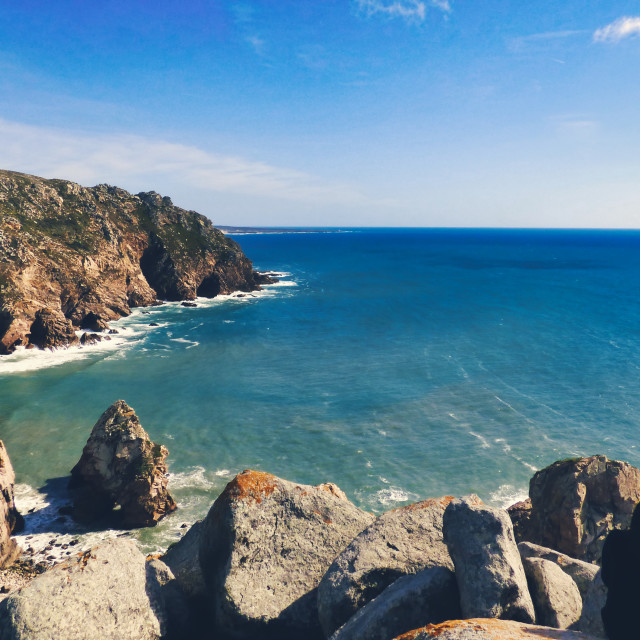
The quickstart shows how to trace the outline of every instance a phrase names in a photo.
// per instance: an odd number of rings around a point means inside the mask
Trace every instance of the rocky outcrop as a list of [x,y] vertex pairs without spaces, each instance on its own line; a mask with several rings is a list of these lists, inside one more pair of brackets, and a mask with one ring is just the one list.
[[601,638],[606,638],[607,636],[605,631],[601,613],[606,603],[607,597],[607,588],[602,581],[601,572],[600,570],[589,585],[586,591],[582,596],[583,603],[581,616],[575,628]]
[[449,569],[442,567],[433,567],[415,574],[402,576],[361,609],[331,637],[331,640],[388,640],[403,632],[431,623],[436,623],[459,617],[460,613],[458,590],[453,572]]
[[429,625],[421,629],[417,629],[399,636],[393,640],[430,640],[436,638],[440,640],[598,640],[592,636],[579,632],[553,629],[548,627],[521,623],[512,621],[492,619],[482,619],[455,620],[435,625]]
[[192,599],[204,599],[206,595],[206,587],[200,564],[199,554],[200,538],[203,523],[201,519],[194,524],[178,542],[169,547],[162,559],[164,563],[168,565],[185,594]]
[[582,599],[576,583],[557,564],[542,558],[529,557],[523,560],[523,564],[528,581],[536,615],[536,621],[540,624],[560,629],[568,629],[578,621],[581,615],[582,607]]
[[318,591],[318,606],[321,623],[327,636],[349,620],[358,610],[379,595],[392,583],[405,574],[417,572],[429,567],[439,566],[453,569],[453,563],[442,537],[442,521],[444,512],[452,497],[448,496],[415,503],[383,514],[353,540],[349,545],[332,563],[321,582]]
[[121,525],[126,527],[154,526],[159,519],[177,507],[167,488],[168,482],[166,460],[168,453],[166,447],[152,442],[132,408],[120,399],[109,407],[95,424],[79,461],[73,469],[70,486],[74,502],[74,518],[83,521],[90,521],[109,513],[116,505],[120,506]]
[[11,565],[20,554],[20,549],[10,536],[20,522],[21,518],[15,506],[14,497],[14,491],[15,475],[7,452],[4,443],[0,440],[0,569]]
[[153,580],[154,572],[149,571],[144,557],[132,541],[116,540],[97,547],[68,562],[57,566],[34,579],[32,583],[0,602],[0,640],[39,640],[45,638],[60,640],[154,640],[166,634],[168,627],[167,609],[162,594],[162,585]]
[[171,300],[192,299],[197,296],[212,297],[237,290],[248,291],[259,289],[261,283],[272,281],[269,277],[254,273],[251,263],[234,241],[215,229],[207,218],[193,211],[186,211],[173,205],[170,199],[151,192],[134,195],[116,187],[105,185],[88,188],[63,180],[50,180],[8,171],[0,171],[0,353],[9,353],[19,345],[45,347],[66,346],[75,342],[74,329],[104,330],[110,321],[129,314],[132,307],[152,305],[158,298]]
[[199,556],[218,630],[242,638],[270,637],[279,638],[296,637],[321,638],[316,601],[318,584],[332,561],[374,518],[356,507],[333,485],[308,486],[293,483],[263,472],[247,470],[238,475],[230,482],[211,508],[202,526]]
[[634,506],[640,501],[640,470],[624,462],[610,460],[603,455],[559,461],[537,472],[530,481],[531,514],[526,540],[565,553],[571,557],[599,563],[604,542],[609,530],[629,527]]
[[452,501],[445,511],[443,519],[443,535],[454,563],[456,578],[460,592],[461,609],[465,617],[488,617],[508,619],[524,622],[535,622],[535,615],[521,560],[513,535],[512,524],[506,511],[475,504],[467,499]]

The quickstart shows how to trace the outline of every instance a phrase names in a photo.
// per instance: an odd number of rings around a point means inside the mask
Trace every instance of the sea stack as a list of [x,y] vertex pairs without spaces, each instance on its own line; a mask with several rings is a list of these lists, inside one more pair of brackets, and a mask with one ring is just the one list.
[[120,506],[121,526],[128,527],[154,526],[162,517],[176,509],[176,504],[167,488],[168,481],[166,459],[169,453],[166,447],[151,441],[132,408],[122,400],[118,400],[105,411],[94,426],[80,459],[71,472],[72,476],[70,487],[74,502],[74,517],[80,521],[91,521],[108,515],[116,505]]

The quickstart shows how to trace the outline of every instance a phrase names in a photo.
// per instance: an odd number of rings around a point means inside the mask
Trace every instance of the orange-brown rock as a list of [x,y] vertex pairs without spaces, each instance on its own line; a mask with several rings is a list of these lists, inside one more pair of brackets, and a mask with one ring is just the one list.
[[14,530],[20,518],[15,506],[14,499],[14,489],[15,475],[10,460],[5,447],[2,441],[0,441],[0,569],[10,565],[17,559],[20,554],[20,549],[10,535]]
[[104,185],[88,188],[63,180],[50,180],[8,171],[0,171],[0,353],[9,353],[19,345],[45,347],[65,346],[75,342],[74,328],[86,327],[94,330],[105,329],[108,322],[129,314],[132,307],[153,305],[158,298],[171,300],[192,299],[198,296],[211,297],[236,290],[250,291],[260,288],[260,282],[272,281],[254,272],[251,264],[236,243],[213,227],[209,219],[193,211],[187,211],[174,206],[170,199],[151,192],[134,195],[116,187]]
[[561,630],[511,621],[495,619],[476,618],[465,620],[452,620],[440,624],[430,625],[398,636],[393,640],[430,640],[436,638],[440,640],[598,640],[595,636],[573,631]]
[[613,529],[628,528],[635,505],[640,501],[640,470],[625,462],[610,460],[604,456],[592,456],[558,461],[537,472],[530,481],[531,513],[522,539],[562,552],[572,557],[598,563],[606,535]]

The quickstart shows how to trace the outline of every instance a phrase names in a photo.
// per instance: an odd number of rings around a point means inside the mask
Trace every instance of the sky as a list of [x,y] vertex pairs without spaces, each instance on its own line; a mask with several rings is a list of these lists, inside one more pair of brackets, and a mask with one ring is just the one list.
[[0,0],[0,168],[71,180],[83,185],[114,184],[134,193],[153,190],[171,197],[176,205],[201,212],[220,225],[251,226],[566,227],[640,228],[640,2],[612,0],[314,0],[100,0]]

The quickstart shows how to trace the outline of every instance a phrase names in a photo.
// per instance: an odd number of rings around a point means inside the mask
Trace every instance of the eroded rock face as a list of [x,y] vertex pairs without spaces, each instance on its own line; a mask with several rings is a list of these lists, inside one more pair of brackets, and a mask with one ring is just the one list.
[[513,535],[512,524],[506,511],[474,504],[469,499],[453,500],[445,511],[443,519],[443,535],[454,563],[457,582],[460,592],[462,614],[466,617],[487,617],[507,619],[531,623],[535,621],[534,610],[520,556]]
[[436,623],[460,617],[459,596],[454,574],[451,570],[444,567],[433,567],[414,574],[402,576],[361,609],[331,637],[331,640],[387,640],[403,632],[431,623]]
[[417,629],[397,637],[393,640],[430,640],[434,638],[441,640],[599,640],[593,636],[578,632],[554,629],[547,627],[497,619],[479,619],[454,620],[435,625],[429,625],[421,629]]
[[536,614],[536,620],[539,624],[561,629],[568,629],[578,621],[581,615],[582,607],[582,599],[576,583],[554,562],[540,558],[529,557],[523,560],[523,564],[528,580]]
[[106,329],[108,322],[129,314],[132,307],[153,305],[158,298],[174,300],[213,296],[238,290],[251,291],[270,279],[256,275],[237,243],[214,228],[209,220],[200,214],[175,207],[170,199],[151,192],[134,195],[116,187],[104,185],[88,188],[63,180],[50,180],[8,171],[0,171],[0,353],[9,353],[19,346],[58,347],[76,342],[73,330],[82,327],[96,331]]
[[349,545],[332,563],[321,582],[318,591],[318,606],[321,623],[327,636],[349,620],[358,610],[380,594],[392,583],[405,574],[416,573],[426,568],[438,566],[453,569],[453,563],[442,537],[442,521],[444,512],[452,497],[445,497],[427,500],[393,510],[383,514],[353,540]]
[[604,456],[590,457],[558,461],[536,473],[530,481],[530,495],[532,506],[528,541],[560,551],[572,557],[592,562],[599,563],[604,542],[609,530],[629,527],[634,506],[640,501],[640,470],[624,462],[610,460]]
[[122,526],[129,527],[153,526],[165,515],[176,509],[176,504],[166,488],[168,482],[166,460],[168,453],[166,447],[151,442],[134,411],[120,399],[106,410],[95,425],[84,449],[81,459],[73,469],[70,486],[74,500],[74,517],[82,521],[90,521],[108,513],[118,504],[121,508]]
[[20,550],[11,535],[21,518],[16,509],[14,499],[14,491],[15,475],[6,449],[2,441],[0,441],[0,568],[8,567],[15,561],[20,554]]
[[263,472],[247,470],[230,482],[209,511],[200,533],[200,561],[219,630],[241,638],[271,637],[280,638],[296,637],[319,638],[321,634],[317,611],[317,586],[332,561],[374,518],[341,496],[335,485],[306,486],[293,483]]
[[114,540],[84,553],[74,559],[57,566],[34,579],[28,586],[10,595],[0,603],[0,640],[33,640],[47,638],[59,640],[155,640],[167,632],[166,604],[163,599],[162,585],[154,582],[144,557],[132,541]]

